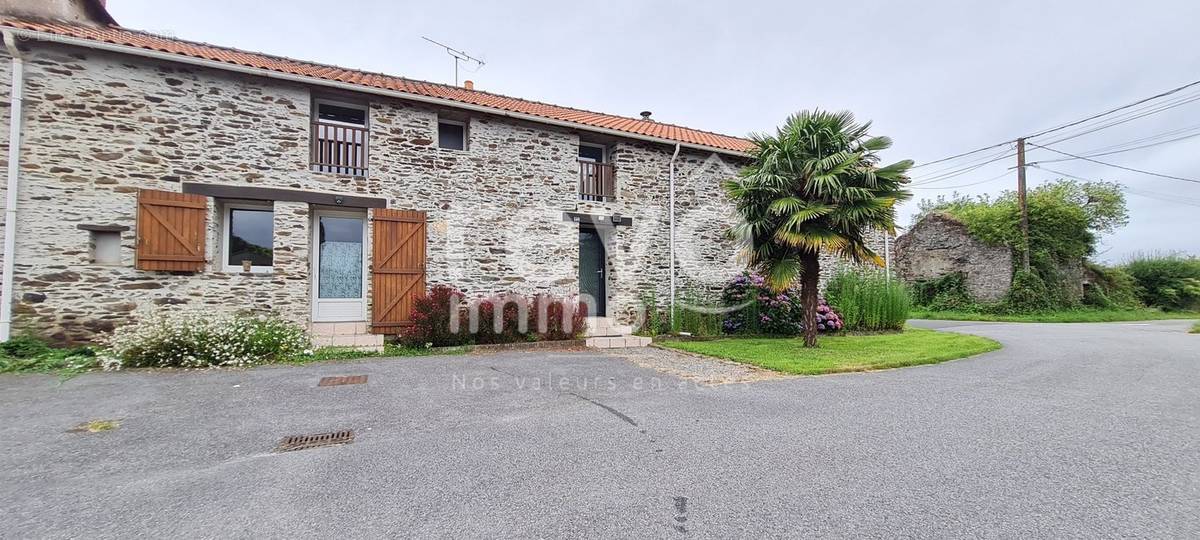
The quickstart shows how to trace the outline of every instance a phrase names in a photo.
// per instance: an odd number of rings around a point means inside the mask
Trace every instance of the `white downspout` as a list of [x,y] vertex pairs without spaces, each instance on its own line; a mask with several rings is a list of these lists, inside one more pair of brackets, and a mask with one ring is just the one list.
[[0,342],[8,341],[11,335],[12,320],[13,286],[19,179],[19,166],[21,135],[23,92],[23,61],[11,31],[3,31],[4,44],[12,59],[12,82],[10,94],[10,129],[8,154],[3,257],[3,267],[0,288]]
[[891,274],[891,234],[884,230],[885,242],[885,282],[890,284]]
[[669,243],[670,303],[669,320],[673,329],[676,307],[675,235],[675,164],[681,149],[680,143],[676,143],[674,152],[670,161],[669,174]]

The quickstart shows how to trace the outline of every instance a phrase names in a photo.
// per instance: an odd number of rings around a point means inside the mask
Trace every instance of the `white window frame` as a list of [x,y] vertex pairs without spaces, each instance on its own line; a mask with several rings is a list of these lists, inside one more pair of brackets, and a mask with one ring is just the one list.
[[[360,103],[347,102],[329,99],[318,98],[314,100],[312,115],[313,121],[323,124],[353,127],[364,128],[369,127],[369,118],[370,114],[369,107]],[[322,104],[354,109],[360,110],[364,112],[364,122],[361,124],[331,120],[327,120],[319,118],[319,108]]]
[[[608,147],[604,145],[594,143],[580,142],[579,145],[581,147],[588,147],[597,148],[601,149],[601,160],[595,163],[608,163]],[[582,156],[577,156],[579,160],[590,160]]]
[[[229,273],[244,273],[243,266],[228,264],[231,244],[230,237],[231,214],[233,209],[267,211],[272,212],[272,263],[274,259],[274,202],[252,202],[233,201],[222,203],[221,252],[220,268]],[[251,266],[251,273],[269,273],[273,272],[273,266]]]
[[[456,152],[466,152],[469,148],[469,144],[468,123],[464,121],[446,119],[439,117],[437,120],[437,147],[439,150]],[[446,148],[440,146],[440,124],[447,124],[460,126],[462,127],[463,149]]]

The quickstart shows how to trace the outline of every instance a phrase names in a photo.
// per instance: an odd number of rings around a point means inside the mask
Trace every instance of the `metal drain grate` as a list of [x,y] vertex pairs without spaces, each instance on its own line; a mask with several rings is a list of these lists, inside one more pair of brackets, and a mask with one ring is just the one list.
[[318,384],[319,387],[344,385],[365,384],[367,381],[367,375],[355,375],[353,376],[333,376],[321,378]]
[[275,450],[277,452],[283,452],[310,449],[320,447],[347,444],[353,442],[354,438],[354,434],[353,430],[344,430],[335,432],[307,435],[295,435],[286,437],[281,440]]

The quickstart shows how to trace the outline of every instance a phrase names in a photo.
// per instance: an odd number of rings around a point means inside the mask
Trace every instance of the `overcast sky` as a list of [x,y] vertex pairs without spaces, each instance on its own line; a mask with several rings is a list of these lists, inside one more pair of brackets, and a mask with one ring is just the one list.
[[[734,135],[773,129],[791,112],[807,108],[847,109],[874,122],[874,133],[893,137],[896,143],[884,159],[931,161],[1078,119],[1200,79],[1200,47],[1197,43],[1200,1],[970,2],[740,2],[616,0],[593,4],[566,2],[438,2],[258,0],[108,0],[110,10],[121,25],[211,43],[452,84],[454,65],[445,52],[420,39],[425,35],[486,60],[486,66],[463,77],[475,80],[477,88],[524,98],[630,116],[649,109],[657,120]],[[1200,255],[1200,183],[1167,180],[1075,160],[1045,165],[1087,179],[1118,180],[1141,193],[1127,195],[1132,223],[1102,242],[1100,260],[1119,261],[1139,251],[1185,251]],[[1191,127],[1184,135],[1200,132],[1200,101],[1054,145],[1075,154]],[[1199,137],[1098,158],[1111,163],[1200,180]],[[914,190],[918,199],[957,191],[965,193],[997,193],[1016,184],[1010,158],[949,179]],[[1058,175],[1031,168],[1029,178],[1033,186]],[[1043,150],[1032,150],[1029,161],[1062,157]],[[932,165],[915,171],[918,180],[942,167]],[[904,225],[916,207],[915,200],[902,209]]]

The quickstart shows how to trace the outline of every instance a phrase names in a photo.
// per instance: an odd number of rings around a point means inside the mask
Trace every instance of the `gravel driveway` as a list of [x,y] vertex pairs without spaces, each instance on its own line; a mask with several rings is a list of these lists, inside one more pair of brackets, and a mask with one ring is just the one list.
[[[657,370],[666,359],[630,360],[589,352],[419,358],[235,371],[93,373],[60,384],[50,376],[2,376],[0,382],[0,535],[4,537],[498,537],[758,538],[769,537],[1200,537],[1200,335],[1186,335],[1187,322],[1048,325],[1044,324],[922,323],[999,339],[1006,349],[950,363],[879,372],[702,385],[687,367],[672,375]],[[271,452],[282,436],[355,429],[353,444],[282,453]],[[120,428],[100,434],[67,431],[92,419],[118,419]],[[364,385],[317,387],[326,375],[368,375]]]

